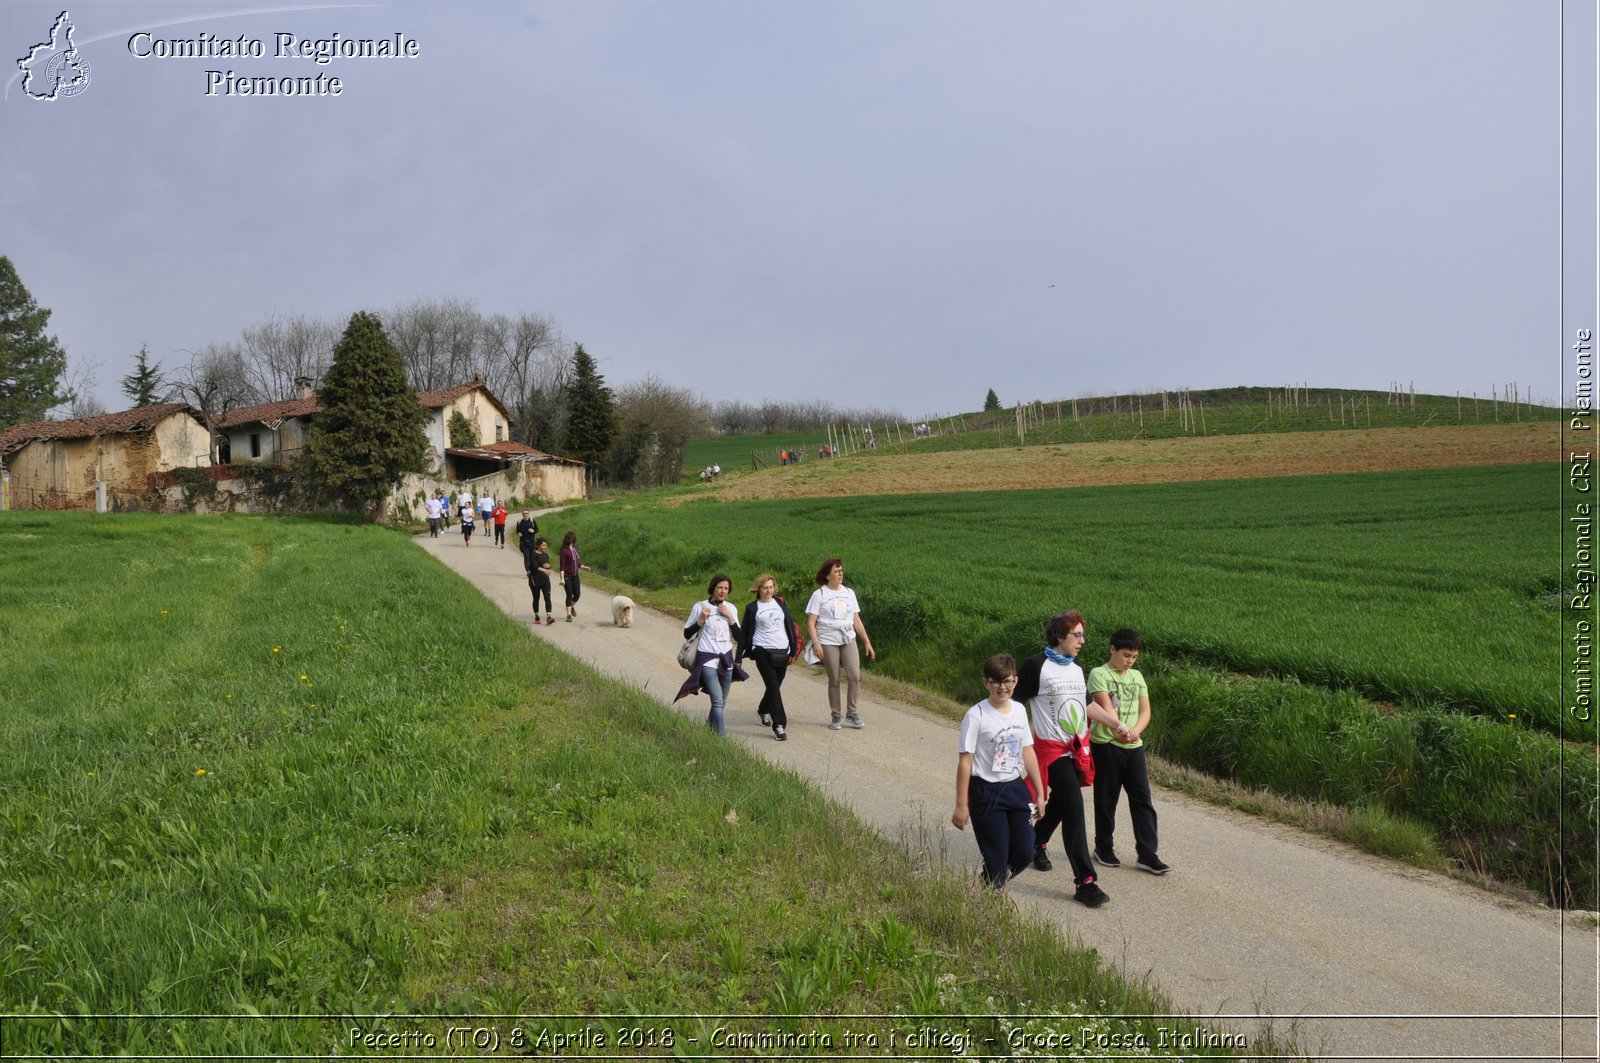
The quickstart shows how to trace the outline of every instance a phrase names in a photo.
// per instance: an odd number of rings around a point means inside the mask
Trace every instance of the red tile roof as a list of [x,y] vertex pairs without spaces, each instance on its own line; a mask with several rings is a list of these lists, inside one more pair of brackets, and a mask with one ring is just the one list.
[[241,408],[231,411],[218,420],[217,427],[221,429],[231,428],[250,423],[277,421],[294,417],[305,417],[320,412],[318,400],[314,397],[283,400],[276,402]]
[[162,421],[175,414],[186,412],[199,419],[198,411],[184,403],[162,403],[88,418],[33,422],[14,426],[0,433],[0,453],[7,453],[35,440],[88,438],[99,435],[128,434],[149,431]]

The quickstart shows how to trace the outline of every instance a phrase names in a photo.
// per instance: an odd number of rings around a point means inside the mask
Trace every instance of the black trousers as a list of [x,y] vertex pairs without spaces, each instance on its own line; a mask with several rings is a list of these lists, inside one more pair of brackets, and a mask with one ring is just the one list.
[[1088,843],[1081,783],[1070,752],[1052,761],[1048,772],[1049,796],[1044,815],[1035,825],[1035,843],[1038,848],[1045,848],[1058,826],[1062,828],[1064,847],[1073,872],[1075,886],[1095,879]]
[[1126,749],[1107,742],[1095,742],[1091,748],[1095,766],[1094,796],[1095,818],[1095,849],[1104,854],[1114,853],[1113,838],[1117,808],[1122,792],[1126,791],[1136,847],[1136,855],[1140,860],[1158,856],[1157,819],[1151,797],[1144,747]]
[[764,693],[759,705],[759,711],[771,716],[773,725],[787,727],[787,718],[781,694],[781,688],[788,666],[788,656],[785,650],[773,650],[757,646],[752,648],[750,656],[754,661],[764,684]]
[[544,613],[550,616],[553,612],[551,602],[551,584],[549,576],[541,570],[537,570],[529,575],[528,580],[533,600],[533,607],[536,615],[539,611],[539,602],[542,594],[544,602]]
[[580,580],[578,574],[564,576],[563,581],[565,596],[565,606],[570,608],[578,602],[581,592]]

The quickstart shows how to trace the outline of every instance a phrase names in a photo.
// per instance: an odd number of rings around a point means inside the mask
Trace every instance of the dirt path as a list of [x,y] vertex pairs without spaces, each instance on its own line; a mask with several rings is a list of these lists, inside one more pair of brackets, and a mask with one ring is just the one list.
[[[1251,1035],[1264,1014],[1321,1058],[1480,1059],[1514,1057],[1595,1059],[1597,930],[1573,916],[1497,900],[1446,879],[1393,866],[1298,832],[1157,791],[1163,857],[1175,870],[1158,879],[1126,865],[1101,877],[1112,902],[1093,912],[1071,902],[1072,879],[1057,842],[1055,871],[1023,873],[1009,889],[1023,910],[1037,912],[1136,978],[1148,975],[1175,1003],[1220,1028]],[[886,835],[900,838],[923,823],[956,861],[977,862],[972,836],[951,829],[956,727],[917,708],[869,696],[861,701],[866,730],[829,732],[824,682],[803,667],[792,670],[784,689],[792,739],[780,744],[755,719],[760,680],[735,685],[728,714],[729,738],[807,779]],[[670,702],[684,676],[673,658],[681,639],[681,619],[640,609],[632,630],[611,625],[608,594],[590,587],[576,622],[532,627],[532,632],[598,669]],[[515,548],[463,547],[458,535],[417,543],[472,583],[517,621],[531,621],[529,595]],[[677,703],[679,712],[703,722],[708,702],[700,697]],[[1124,811],[1118,834],[1129,830]]]

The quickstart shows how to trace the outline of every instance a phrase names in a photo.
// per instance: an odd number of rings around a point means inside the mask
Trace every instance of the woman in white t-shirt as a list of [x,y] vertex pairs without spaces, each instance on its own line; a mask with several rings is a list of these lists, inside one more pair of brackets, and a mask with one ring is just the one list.
[[746,606],[743,616],[742,631],[736,663],[749,656],[754,659],[765,688],[758,710],[761,723],[772,728],[776,740],[786,741],[786,714],[781,694],[781,688],[788,664],[796,656],[795,627],[785,601],[777,596],[775,578],[769,573],[760,573],[750,588],[758,597]]
[[1043,796],[1045,792],[1035,754],[1026,709],[1010,698],[1017,681],[1016,663],[1009,654],[996,654],[985,663],[983,676],[990,695],[967,712],[960,725],[956,782],[956,805],[950,822],[962,831],[970,821],[983,859],[983,879],[998,889],[1032,862],[1034,853],[1033,822],[1038,812],[1028,788]]
[[686,691],[705,692],[711,701],[707,724],[719,734],[726,735],[725,704],[734,678],[744,679],[744,672],[736,667],[734,651],[741,637],[737,611],[727,600],[731,587],[731,578],[719,572],[709,582],[707,598],[692,607],[684,629],[685,639],[698,635],[696,663],[689,680],[679,694],[681,698]]
[[865,647],[868,659],[876,660],[875,652],[860,615],[860,608],[854,592],[843,585],[844,572],[841,558],[830,558],[821,565],[815,578],[818,588],[811,597],[806,608],[808,620],[808,635],[821,656],[828,675],[828,696],[831,715],[830,730],[839,730],[841,726],[840,683],[841,670],[847,676],[849,684],[845,718],[852,728],[863,728],[864,724],[857,710],[860,681],[860,658],[856,644],[858,637]]

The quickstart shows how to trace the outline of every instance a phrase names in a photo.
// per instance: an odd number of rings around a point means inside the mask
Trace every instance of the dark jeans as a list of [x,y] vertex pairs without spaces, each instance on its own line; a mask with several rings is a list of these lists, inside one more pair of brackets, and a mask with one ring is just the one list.
[[781,694],[781,688],[788,665],[787,653],[783,650],[773,650],[757,646],[752,648],[750,655],[754,661],[764,684],[764,693],[759,706],[759,711],[770,715],[774,725],[787,727],[787,718]]
[[544,612],[547,616],[552,614],[551,582],[548,575],[540,571],[530,574],[528,580],[533,599],[533,607],[536,615],[539,611],[539,602],[542,594],[544,602]]
[[968,803],[971,825],[984,862],[982,875],[985,881],[997,888],[1003,888],[1007,880],[1030,866],[1034,850],[1034,833],[1030,815],[1031,800],[1027,783],[1021,778],[1002,783],[990,783],[974,775],[969,784]]
[[1063,843],[1073,871],[1075,886],[1095,879],[1088,843],[1081,784],[1072,756],[1069,752],[1050,763],[1049,771],[1049,796],[1044,815],[1035,826],[1035,843],[1038,848],[1045,848],[1058,826],[1063,827]]
[[1122,792],[1126,791],[1138,858],[1142,860],[1158,857],[1157,820],[1151,797],[1144,747],[1126,749],[1110,743],[1097,743],[1091,746],[1095,767],[1094,795],[1095,821],[1094,849],[1104,854],[1114,853],[1113,839],[1117,807]]

